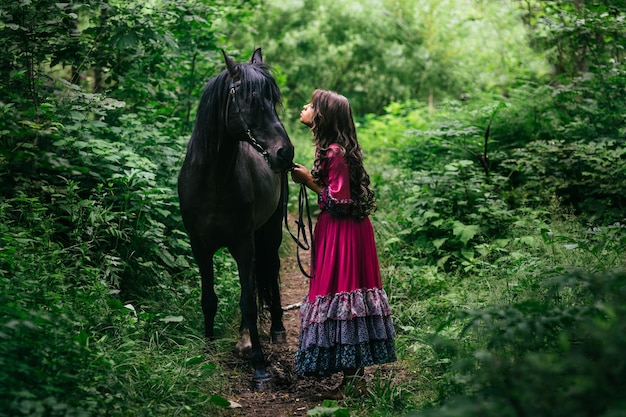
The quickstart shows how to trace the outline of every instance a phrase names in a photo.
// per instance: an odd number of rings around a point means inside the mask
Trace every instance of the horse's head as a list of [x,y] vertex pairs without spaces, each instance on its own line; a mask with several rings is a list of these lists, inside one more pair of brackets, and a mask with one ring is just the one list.
[[226,78],[229,91],[224,118],[227,130],[231,136],[239,137],[243,141],[250,143],[259,153],[263,154],[274,171],[279,172],[285,171],[293,166],[294,148],[286,131],[276,111],[276,107],[281,104],[281,95],[275,80],[268,68],[262,61],[261,48],[255,50],[249,63],[236,63],[223,52],[228,74]]

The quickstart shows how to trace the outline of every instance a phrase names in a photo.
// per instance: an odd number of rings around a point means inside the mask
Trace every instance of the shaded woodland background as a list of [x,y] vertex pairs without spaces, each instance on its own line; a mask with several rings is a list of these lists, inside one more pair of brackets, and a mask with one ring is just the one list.
[[[219,359],[207,363],[203,350],[198,274],[178,212],[176,179],[204,83],[224,68],[220,48],[243,61],[260,45],[285,95],[281,115],[296,146],[298,163],[312,164],[310,133],[296,121],[314,88],[334,89],[350,98],[379,205],[374,221],[386,288],[392,301],[398,333],[397,348],[407,374],[405,382],[377,379],[366,399],[348,399],[335,410],[353,416],[625,416],[626,346],[626,147],[625,1],[369,0],[233,1],[191,0],[89,0],[81,1],[17,0],[0,4],[0,405],[0,416],[109,416],[217,415],[230,388]],[[219,303],[217,351],[227,355],[236,332],[238,292],[236,267],[226,252],[217,258]]]

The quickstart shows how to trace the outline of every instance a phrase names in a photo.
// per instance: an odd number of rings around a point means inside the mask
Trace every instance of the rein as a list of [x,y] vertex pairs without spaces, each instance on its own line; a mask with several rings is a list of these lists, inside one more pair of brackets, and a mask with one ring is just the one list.
[[229,106],[232,98],[233,106],[234,104],[235,111],[238,115],[242,126],[247,135],[247,139],[245,141],[249,143],[252,147],[260,153],[269,164],[268,152],[259,144],[252,134],[251,130],[246,122],[240,109],[236,94],[236,89],[241,85],[241,81],[231,82],[229,87],[230,93],[229,98],[227,101],[225,116],[225,125],[229,124],[228,123]]
[[[298,218],[295,222],[297,226],[297,236],[293,234],[289,228],[288,221],[288,201],[289,187],[286,173],[282,174],[283,192],[283,201],[284,223],[287,230],[297,246],[296,253],[298,265],[301,272],[308,278],[312,278],[315,274],[314,266],[315,264],[315,258],[314,241],[311,216],[307,194],[307,189],[304,184],[300,184],[298,200]],[[312,273],[308,275],[303,266],[300,257],[300,249],[307,250],[311,250],[311,264]],[[307,233],[305,223],[303,218],[305,209],[306,211],[308,226],[308,231],[310,238],[310,244],[307,238]],[[302,235],[302,241],[299,239]]]

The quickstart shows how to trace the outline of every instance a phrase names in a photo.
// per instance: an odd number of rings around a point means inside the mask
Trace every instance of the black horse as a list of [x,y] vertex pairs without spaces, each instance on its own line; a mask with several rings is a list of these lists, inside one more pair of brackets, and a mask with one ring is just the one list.
[[202,296],[201,301],[205,323],[205,337],[214,339],[214,321],[218,304],[214,286],[213,256],[218,249],[226,247],[237,263],[240,281],[241,339],[236,347],[243,353],[249,351],[251,363],[254,369],[253,382],[257,389],[264,389],[270,378],[260,343],[257,322],[258,307],[269,306],[271,321],[270,333],[273,342],[284,342],[285,337],[279,288],[279,271],[280,261],[278,251],[282,238],[281,217],[284,197],[281,192],[281,180],[286,181],[286,171],[293,166],[294,148],[275,109],[281,102],[280,91],[267,66],[262,61],[261,48],[253,53],[249,63],[236,63],[222,51],[227,69],[207,82],[201,98],[194,128],[188,145],[186,157],[178,178],[178,189],[182,219],[190,238],[193,254],[198,264],[202,281]]

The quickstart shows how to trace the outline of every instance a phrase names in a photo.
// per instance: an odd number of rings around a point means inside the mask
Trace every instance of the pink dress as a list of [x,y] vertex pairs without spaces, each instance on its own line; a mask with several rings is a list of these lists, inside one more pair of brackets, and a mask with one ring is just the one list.
[[350,192],[349,171],[347,163],[338,145],[331,145],[321,173],[324,186],[318,200],[321,210],[315,227],[313,260],[311,265],[312,275],[308,294],[303,301],[300,312],[301,325],[299,347],[295,357],[296,372],[301,375],[327,376],[344,369],[356,368],[395,361],[396,357],[394,342],[395,332],[391,317],[391,311],[386,294],[382,286],[373,230],[369,217],[359,221],[348,215],[352,202]]

